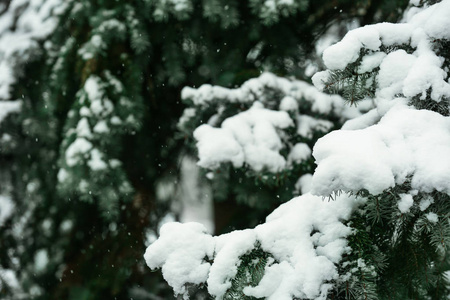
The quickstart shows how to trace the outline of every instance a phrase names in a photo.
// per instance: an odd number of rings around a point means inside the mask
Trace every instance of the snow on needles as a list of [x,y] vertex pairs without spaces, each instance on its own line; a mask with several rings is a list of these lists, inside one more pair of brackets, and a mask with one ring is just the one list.
[[[379,63],[375,97],[378,107],[362,118],[353,120],[345,129],[361,129],[336,131],[319,140],[314,147],[313,155],[318,165],[312,181],[312,190],[313,194],[328,195],[335,191],[340,190],[356,192],[365,189],[375,196],[387,189],[411,180],[412,188],[424,192],[437,191],[450,194],[450,160],[448,156],[450,152],[450,119],[428,110],[415,110],[405,104],[416,96],[422,101],[439,101],[450,98],[450,86],[443,64],[444,60],[435,53],[435,42],[439,39],[449,39],[450,14],[450,0],[445,0],[430,7],[410,9],[405,18],[406,24],[391,24],[385,23],[366,26],[349,32],[342,41],[328,48],[324,53],[324,60],[329,70],[316,74],[313,79],[317,87],[323,87],[327,77],[332,70],[343,69],[357,60],[361,52],[362,58],[359,70],[369,70]],[[383,52],[382,47],[394,46],[406,48]],[[401,211],[406,211],[410,208],[403,202],[398,206]],[[408,44],[414,51],[406,49]]]
[[[194,137],[197,141],[197,145],[199,157],[199,166],[211,169],[217,168],[223,163],[230,163],[237,168],[247,165],[253,170],[258,172],[262,171],[279,172],[295,163],[299,163],[309,157],[311,151],[306,144],[294,145],[286,141],[287,128],[296,129],[297,134],[305,139],[311,139],[316,132],[326,133],[335,125],[330,121],[318,118],[317,115],[332,115],[343,121],[361,115],[360,111],[354,107],[346,107],[340,96],[324,94],[306,82],[281,78],[269,73],[264,73],[260,77],[249,80],[236,90],[217,86],[203,85],[197,89],[185,87],[182,92],[182,98],[190,106],[184,112],[180,119],[179,126],[182,130],[189,127],[203,111],[214,109],[216,113],[207,123],[199,126],[194,132]],[[231,104],[245,104],[249,109],[229,117],[225,113]],[[289,154],[284,156],[280,153],[285,148]],[[300,110],[300,104],[304,107]]]
[[[191,101],[194,106],[201,106],[222,105],[232,103],[252,103],[256,101],[262,102],[265,105],[273,100],[268,92],[272,90],[279,91],[285,96],[279,104],[279,109],[286,111],[297,110],[298,104],[294,100],[298,102],[302,99],[311,105],[311,110],[316,113],[323,114],[333,113],[345,119],[353,118],[360,115],[359,109],[347,106],[339,95],[329,95],[321,92],[315,87],[303,81],[297,80],[290,80],[282,77],[278,77],[271,73],[266,72],[255,78],[253,78],[243,83],[241,87],[234,89],[230,89],[222,87],[205,84],[196,89],[188,87],[183,88],[181,98],[186,102]],[[184,113],[188,114],[180,125],[182,127],[184,122],[187,122],[193,113],[192,108]]]
[[210,264],[204,259],[212,258],[214,250],[214,239],[206,233],[205,227],[199,223],[189,223],[183,224],[173,222],[162,225],[160,232],[160,238],[148,247],[144,256],[148,266],[153,269],[161,266],[164,278],[174,290],[175,294],[185,294],[187,291],[185,285],[187,283],[199,284],[206,281],[210,268]]
[[366,189],[372,194],[376,195],[391,187],[404,183],[407,179],[411,181],[412,189],[424,192],[429,192],[436,190],[450,195],[450,119],[432,111],[414,109],[399,105],[390,110],[377,124],[365,129],[351,131],[343,130],[332,132],[318,141],[314,147],[313,154],[318,165],[312,181],[313,194],[328,195],[337,190],[351,191],[356,192],[362,189]]
[[248,163],[253,170],[260,171],[265,168],[272,172],[277,172],[283,169],[286,164],[286,160],[279,153],[282,147],[282,143],[276,131],[278,127],[283,129],[295,125],[286,112],[282,111],[274,111],[265,109],[260,102],[255,102],[251,109],[229,118],[224,121],[221,128],[214,128],[206,124],[202,125],[194,131],[194,136],[198,141],[197,145],[200,159],[198,165],[204,168],[212,168],[216,167],[223,162],[232,162],[234,167],[242,167],[244,162]]
[[346,196],[340,196],[336,201],[327,202],[316,196],[305,194],[282,205],[267,217],[266,223],[250,229],[230,233],[215,237],[208,234],[202,225],[194,223],[168,223],[161,228],[161,237],[148,247],[144,256],[148,266],[153,269],[162,267],[163,276],[173,288],[176,294],[183,294],[187,300],[186,284],[206,282],[211,295],[220,299],[231,285],[231,279],[236,275],[240,257],[253,249],[258,241],[263,250],[271,254],[273,258],[266,266],[264,276],[258,286],[245,288],[244,293],[248,296],[261,297],[274,300],[290,300],[294,297],[305,299],[325,299],[332,285],[327,283],[338,278],[336,265],[348,250],[346,238],[352,230],[341,222],[347,220],[358,203],[356,199]]
[[10,93],[11,85],[16,82],[16,70],[32,58],[39,46],[37,42],[43,39],[51,33],[57,24],[57,18],[54,17],[60,13],[66,8],[66,2],[59,0],[36,0],[32,1],[12,0],[8,8],[8,12],[0,15],[0,99],[10,99]]
[[[359,64],[358,73],[364,73],[369,72],[378,67],[380,68],[377,78],[378,89],[376,95],[376,101],[390,101],[400,94],[409,97],[419,96],[421,100],[425,99],[429,89],[431,99],[438,102],[445,98],[450,98],[450,85],[446,78],[446,72],[442,69],[443,61],[434,51],[437,42],[441,39],[450,39],[450,33],[448,29],[450,25],[450,0],[445,0],[427,8],[411,8],[405,18],[406,23],[398,24],[383,23],[367,26],[350,31],[342,40],[324,51],[323,57],[325,64],[329,70],[320,72],[313,76],[314,85],[320,89],[323,89],[332,71],[344,69],[354,62]],[[357,62],[362,50],[362,60]]]
[[[318,166],[311,180],[309,176],[299,179],[298,186],[312,191],[282,205],[266,218],[266,222],[254,228],[214,237],[207,233],[201,225],[172,223],[162,228],[160,238],[146,249],[145,259],[150,269],[162,268],[163,274],[176,293],[188,297],[185,286],[189,283],[207,283],[208,293],[217,299],[223,298],[237,272],[242,255],[250,253],[257,245],[271,257],[266,264],[263,277],[257,286],[246,286],[243,291],[245,295],[272,300],[311,299],[324,300],[335,282],[340,280],[337,268],[344,254],[349,253],[348,238],[353,230],[346,224],[352,214],[365,200],[361,197],[355,198],[347,193],[336,193],[336,200],[328,202],[313,194],[327,196],[337,191],[356,192],[366,190],[373,195],[378,195],[390,188],[408,183],[410,191],[399,195],[397,207],[400,212],[408,214],[414,204],[413,196],[418,193],[430,193],[436,191],[450,195],[450,118],[430,110],[418,110],[408,104],[413,97],[426,101],[440,101],[450,98],[450,84],[443,66],[444,60],[435,53],[434,42],[438,39],[450,39],[450,0],[445,0],[429,7],[410,9],[403,24],[376,24],[351,31],[344,39],[324,52],[324,60],[329,70],[317,74],[313,79],[316,86],[322,89],[332,71],[344,69],[356,61],[360,66],[353,66],[358,73],[373,72],[376,80],[375,101],[378,107],[350,123],[343,129],[332,132],[317,141],[312,152]],[[184,96],[191,99],[195,106],[185,113],[183,122],[189,122],[198,107],[224,102],[255,103],[253,107],[230,118],[224,118],[221,129],[202,124],[196,131],[201,165],[208,167],[227,161],[239,166],[248,162],[245,147],[259,145],[265,150],[257,149],[257,153],[262,156],[266,150],[276,154],[280,146],[276,131],[290,126],[290,116],[303,106],[296,106],[292,99],[286,98],[274,109],[263,94],[264,86],[273,85],[284,91],[283,96],[299,99],[295,92],[304,93],[304,89],[291,89],[295,84],[266,74],[232,91],[211,86],[184,90]],[[255,167],[277,169],[287,162],[263,157]],[[322,100],[321,96],[312,101],[312,108],[330,112],[334,106]],[[307,148],[300,144],[289,154],[292,161],[308,155]],[[419,204],[420,211],[424,211],[435,201],[430,197],[424,197]],[[430,223],[440,222],[438,214],[431,211],[425,215]],[[191,270],[198,270],[194,277]]]

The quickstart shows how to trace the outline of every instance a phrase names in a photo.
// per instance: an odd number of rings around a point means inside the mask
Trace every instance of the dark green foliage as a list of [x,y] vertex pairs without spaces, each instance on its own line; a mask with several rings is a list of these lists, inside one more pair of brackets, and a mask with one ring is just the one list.
[[[450,239],[450,226],[448,222],[448,213],[450,206],[450,197],[446,194],[435,192],[431,194],[421,193],[414,196],[414,204],[408,213],[402,214],[398,209],[398,202],[401,194],[408,193],[411,187],[407,183],[388,190],[381,194],[376,196],[371,195],[365,191],[358,192],[358,197],[366,198],[367,202],[354,215],[349,224],[355,231],[348,239],[351,252],[344,258],[340,271],[341,277],[337,283],[336,299],[440,299],[449,293],[449,283],[444,273],[450,269],[448,250]],[[428,217],[430,213],[435,214],[439,220],[435,223],[433,218]]]
[[225,300],[234,300],[232,299],[249,300],[256,299],[258,298],[246,296],[243,292],[243,289],[248,286],[257,286],[261,280],[264,274],[264,268],[268,265],[269,261],[273,259],[270,254],[263,251],[260,247],[259,243],[257,243],[254,248],[247,254],[243,255],[240,259],[240,263],[237,269],[237,274],[231,281],[232,286],[228,289],[223,298]]
[[358,101],[363,99],[367,97],[373,97],[376,89],[375,84],[376,86],[375,75],[377,74],[377,70],[367,73],[360,74],[356,73],[351,69],[354,69],[350,66],[343,70],[332,71],[325,85],[325,90],[333,94],[341,94],[348,101],[350,105],[356,104]]
[[422,97],[418,96],[413,97],[410,101],[409,104],[417,108],[418,109],[424,109],[436,112],[444,116],[449,116],[450,114],[450,100],[443,98],[440,102],[432,101],[430,95],[430,91],[429,89],[426,93],[426,101],[423,101]]

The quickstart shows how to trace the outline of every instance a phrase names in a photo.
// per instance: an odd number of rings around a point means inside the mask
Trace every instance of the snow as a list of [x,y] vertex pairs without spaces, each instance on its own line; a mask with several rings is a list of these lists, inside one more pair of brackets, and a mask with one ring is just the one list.
[[235,139],[232,132],[218,128],[214,128],[205,124],[197,128],[194,132],[194,136],[198,142],[197,145],[200,159],[198,163],[199,166],[207,168],[217,168],[223,162],[231,162],[234,167],[241,167],[244,162],[244,154],[241,146]]
[[317,119],[307,115],[299,115],[297,118],[298,122],[297,133],[301,136],[309,138],[312,138],[315,131],[319,131],[326,132],[330,130],[333,126],[333,123],[327,120],[323,120]]
[[101,152],[96,148],[95,148],[90,151],[90,159],[87,163],[90,168],[94,171],[98,171],[107,169],[108,166],[107,165],[102,158],[103,156]]
[[312,174],[304,174],[297,181],[295,186],[297,194],[305,194],[310,192],[312,187],[311,185],[312,181]]
[[22,104],[23,103],[19,100],[15,100],[17,101],[0,101],[0,125],[2,122],[9,114],[14,113],[20,112]]
[[[360,74],[380,70],[376,76],[377,91],[374,97],[363,102],[368,112],[363,115],[357,110],[345,110],[335,102],[341,99],[326,96],[304,83],[280,79],[270,74],[265,74],[233,90],[205,85],[198,89],[184,88],[182,97],[198,109],[212,104],[218,107],[216,115],[195,131],[201,167],[214,168],[224,162],[230,162],[237,168],[247,163],[255,171],[265,169],[276,171],[288,165],[282,156],[277,160],[284,143],[278,131],[298,123],[297,132],[301,137],[311,137],[315,130],[329,131],[334,124],[297,112],[299,95],[311,100],[312,111],[326,114],[332,112],[351,118],[342,129],[330,133],[319,140],[313,148],[313,155],[318,166],[314,174],[301,176],[296,185],[297,190],[303,192],[312,191],[282,205],[266,218],[266,222],[254,228],[212,237],[201,224],[169,223],[162,228],[160,238],[147,248],[145,259],[150,269],[162,268],[164,277],[174,289],[175,293],[186,295],[186,283],[207,283],[208,293],[220,300],[229,287],[240,263],[240,257],[253,249],[257,244],[273,257],[265,267],[264,276],[257,286],[244,288],[244,295],[268,299],[326,299],[334,282],[347,275],[338,274],[337,266],[350,251],[347,240],[353,229],[346,225],[352,214],[366,200],[339,191],[354,193],[364,190],[375,196],[389,189],[406,183],[412,187],[409,191],[398,195],[397,214],[413,213],[414,196],[435,191],[450,195],[450,118],[428,110],[419,110],[407,105],[413,96],[425,100],[429,89],[431,100],[438,102],[450,97],[450,83],[443,69],[443,60],[433,52],[433,39],[450,38],[449,25],[450,0],[445,0],[435,5],[419,9],[406,16],[404,24],[381,23],[350,31],[343,40],[324,51],[324,61],[329,70],[316,74],[312,81],[321,89],[333,70],[342,70],[358,60],[357,70]],[[256,103],[248,110],[226,119],[219,125],[221,103]],[[300,161],[310,155],[307,144],[294,144],[290,149],[287,161]],[[281,102],[272,108],[263,93],[268,86],[284,92]],[[419,210],[425,212],[435,200],[429,195],[418,203]],[[439,223],[439,217],[434,211],[428,211],[422,215],[431,223]],[[198,112],[193,109],[184,113],[182,123],[187,123]],[[335,195],[336,201],[321,201],[321,196]],[[358,268],[369,268],[362,259],[357,262]],[[185,269],[200,270],[194,277]],[[274,9],[276,1],[270,1],[269,9]],[[371,100],[377,105],[374,110],[370,105]],[[409,44],[413,49],[400,49]],[[278,125],[272,120],[283,120]],[[275,154],[272,159],[267,153]]]
[[69,178],[69,173],[63,168],[62,168],[58,171],[57,178],[59,183],[63,183],[65,181]]
[[66,8],[67,4],[59,0],[46,1],[42,0],[35,0],[30,2],[26,2],[19,0],[12,0],[8,8],[8,12],[0,15],[0,99],[9,100],[11,96],[11,85],[17,81],[17,69],[20,72],[21,67],[33,58],[38,52],[39,45],[38,41],[42,40],[48,36],[53,31],[57,24],[57,16]]
[[68,147],[65,154],[65,158],[66,162],[69,167],[76,165],[79,161],[80,157],[82,157],[92,149],[92,143],[90,142],[86,139],[82,137],[79,137]]
[[90,40],[81,47],[78,51],[78,55],[79,55],[85,60],[89,60],[93,58],[105,48],[106,48],[106,45],[102,38],[99,34],[95,34],[91,36]]
[[[111,100],[107,99],[105,95],[104,86],[100,78],[92,74],[86,81],[82,91],[84,91],[90,104],[89,108],[86,108],[90,111],[84,111],[82,115],[89,115],[93,114],[97,117],[103,118],[110,115],[114,110],[114,105]],[[83,100],[79,101],[83,104]],[[80,114],[82,113],[80,110]]]
[[101,99],[103,95],[102,96],[100,85],[101,85],[100,80],[97,76],[90,76],[86,81],[84,85],[84,90],[86,91],[87,95],[91,102]]
[[37,274],[42,273],[46,268],[49,262],[49,258],[48,253],[46,249],[41,249],[37,251],[34,258],[34,269]]
[[293,125],[293,121],[285,111],[274,111],[264,108],[261,103],[255,102],[252,108],[229,118],[224,121],[221,128],[215,128],[206,124],[202,125],[194,131],[194,136],[197,141],[197,146],[199,153],[199,160],[198,165],[204,168],[217,168],[221,163],[228,162],[232,162],[234,167],[241,167],[245,162],[254,170],[259,171],[266,169],[272,172],[277,172],[285,167],[286,161],[279,153],[282,147],[282,143],[277,133],[277,129],[284,129]]
[[358,69],[358,73],[362,74],[363,73],[370,72],[374,69],[380,66],[381,62],[382,62],[386,55],[386,53],[382,52],[375,52],[375,53],[368,55],[364,56],[362,60],[361,64]]
[[314,86],[319,90],[324,90],[325,88],[325,83],[329,80],[330,74],[329,70],[324,70],[326,71],[317,72],[317,73],[313,75],[311,79]]
[[[333,112],[339,116],[343,116],[348,118],[360,115],[358,108],[346,106],[342,98],[336,95],[328,95],[321,92],[313,86],[305,82],[298,80],[290,80],[282,77],[278,77],[271,73],[265,72],[258,77],[249,80],[243,83],[240,88],[230,89],[218,86],[212,86],[208,84],[203,85],[196,89],[188,87],[183,88],[181,96],[183,100],[189,104],[202,107],[216,105],[220,106],[229,103],[251,103],[258,101],[265,105],[272,100],[267,94],[272,90],[279,91],[285,96],[281,101],[278,108],[283,111],[291,111],[296,109],[299,101],[305,101],[312,106],[312,111],[323,114],[327,114]],[[195,112],[189,107],[184,120],[188,121],[190,116],[193,116]],[[292,101],[295,100],[297,104]]]
[[[113,103],[108,99],[104,99],[100,100],[101,99],[94,99],[92,97],[90,108],[92,112],[96,115],[100,117],[103,117],[109,115],[113,111],[114,107]],[[132,119],[132,116],[127,117]],[[132,122],[134,121],[129,121]]]
[[285,111],[289,112],[290,111],[294,111],[294,112],[298,111],[298,104],[296,100],[292,97],[290,96],[286,96],[281,100],[279,108],[280,111]]
[[420,204],[419,202],[419,207],[421,211],[425,211],[433,202],[434,204],[434,199],[430,196],[427,197],[421,200]]
[[[444,60],[433,51],[437,40],[449,38],[448,30],[450,23],[448,16],[450,9],[450,0],[446,0],[421,10],[415,10],[406,17],[403,24],[397,24],[383,23],[367,26],[350,31],[342,40],[324,51],[323,58],[328,70],[313,75],[313,82],[319,89],[323,89],[330,75],[330,70],[343,70],[358,59],[361,51],[365,51],[357,69],[359,73],[367,73],[379,66],[380,70],[376,78],[378,85],[376,96],[376,103],[390,101],[400,95],[409,97],[419,96],[423,101],[425,97],[425,91],[431,90],[430,96],[434,101],[438,102],[445,98],[450,98],[450,84],[446,79],[446,73],[442,68]],[[381,51],[381,46],[387,47],[394,46],[400,46],[398,50]],[[410,53],[400,49],[408,45],[415,49]]]
[[73,224],[74,225],[72,220],[68,219],[67,219],[62,222],[61,223],[60,228],[61,232],[66,233],[67,233],[73,228]]
[[252,6],[252,10],[258,15],[262,22],[267,24],[271,24],[276,21],[282,16],[284,17],[295,12],[296,10],[300,10],[304,7],[304,3],[298,1],[288,0],[265,0],[263,1],[251,1],[250,4]]
[[117,116],[113,116],[110,121],[111,123],[111,124],[115,125],[119,125],[122,124],[122,120],[118,117]]
[[184,124],[188,122],[190,119],[196,115],[196,109],[194,108],[186,108],[183,112],[183,113],[179,120],[178,125],[180,127]]
[[92,137],[92,134],[89,123],[87,119],[88,118],[81,118],[77,125],[76,130],[78,136],[81,137],[88,138]]
[[437,223],[439,220],[438,215],[435,213],[431,212],[427,214],[426,213],[426,218],[432,223]]
[[370,126],[375,124],[379,121],[381,117],[378,111],[378,109],[372,109],[363,115],[353,119],[348,120],[344,124],[341,129],[346,130],[350,130],[363,129]]
[[92,114],[89,108],[88,108],[84,106],[82,107],[81,107],[79,112],[80,116],[84,117],[88,117],[93,115]]
[[[297,126],[297,134],[306,139],[312,139],[315,133],[322,134],[327,132],[334,126],[332,122],[308,115],[327,115],[332,114],[342,121],[362,115],[359,108],[345,106],[344,102],[340,96],[324,94],[306,82],[278,77],[270,73],[263,73],[260,77],[247,80],[240,88],[231,89],[205,84],[196,89],[185,87],[182,91],[182,99],[188,106],[180,119],[178,126],[182,130],[190,132],[191,120],[198,122],[196,118],[206,110],[214,109],[216,113],[208,117],[207,123],[199,126],[194,132],[194,137],[197,141],[199,160],[199,166],[210,169],[218,168],[222,163],[230,163],[237,168],[247,165],[253,170],[260,171],[278,172],[291,165],[286,163],[290,158],[286,155],[281,155],[281,151],[285,149],[291,154],[293,145],[287,144],[284,137],[288,128]],[[239,103],[248,106],[252,105],[248,110],[238,113],[231,117],[224,115],[230,105]],[[299,112],[299,104],[306,106],[311,111]],[[366,105],[361,105],[366,109]]]
[[450,39],[450,34],[449,30],[450,24],[450,19],[448,18],[448,14],[450,10],[450,1],[445,0],[431,6],[419,13],[411,15],[407,18],[407,22],[413,24],[417,27],[422,27],[427,34],[429,36],[436,39]]
[[[331,114],[342,121],[361,116],[360,108],[346,106],[341,97],[336,95],[327,95],[321,92],[306,82],[278,77],[270,73],[263,73],[260,77],[246,81],[240,88],[230,89],[217,86],[203,85],[196,89],[186,87],[182,91],[182,97],[189,107],[183,113],[178,125],[180,129],[190,132],[190,121],[196,118],[205,111],[214,108],[216,113],[208,118],[207,123],[199,126],[194,132],[194,137],[197,141],[199,160],[198,164],[203,168],[212,169],[218,168],[222,163],[231,163],[236,169],[245,165],[256,171],[264,170],[275,173],[292,166],[291,163],[306,159],[307,151],[303,148],[302,156],[294,159],[295,154],[300,152],[292,152],[293,145],[286,143],[286,132],[289,128],[297,126],[296,132],[301,138],[312,139],[315,134],[324,134],[333,128],[334,124],[330,121],[309,115],[327,115]],[[223,116],[229,104],[241,103],[252,107],[247,110],[230,117]],[[299,104],[305,105],[311,111],[299,112]],[[361,106],[365,111],[372,105],[367,102]],[[286,149],[291,156],[280,153]],[[280,98],[273,98],[275,93]]]
[[450,119],[432,111],[418,110],[401,105],[397,105],[388,112],[376,125],[360,130],[341,130],[333,132],[322,138],[317,142],[312,152],[318,165],[313,180],[313,194],[328,195],[335,191],[340,190],[357,192],[362,189],[366,189],[372,194],[376,195],[397,184],[402,184],[410,177],[413,189],[423,192],[430,192],[434,190],[450,194],[450,159],[448,155],[450,151]]
[[152,1],[154,6],[153,11],[153,16],[157,21],[161,21],[167,19],[168,14],[170,13],[179,18],[182,19],[193,10],[192,0],[159,0],[157,1]]
[[214,240],[212,236],[206,234],[206,228],[202,225],[198,223],[188,223],[184,224],[176,223],[165,223],[160,230],[160,238],[148,247],[144,256],[148,266],[153,269],[161,266],[164,278],[174,290],[175,294],[186,294],[186,289],[185,284],[190,283],[199,284],[206,281],[210,268],[210,264],[204,258],[213,258],[214,248]]
[[6,220],[10,217],[13,212],[15,207],[14,203],[10,197],[5,195],[0,195],[0,227],[2,227]]
[[3,269],[0,265],[0,291],[2,290],[4,285],[6,285],[10,288],[16,291],[20,291],[20,286],[19,281],[17,277],[17,275],[14,270],[8,269]]
[[102,134],[109,133],[109,128],[105,120],[101,120],[93,127],[94,132]]
[[291,163],[293,162],[300,163],[305,160],[306,160],[310,157],[312,152],[310,148],[307,144],[303,143],[298,143],[294,145],[294,146],[291,150],[288,156],[288,162]]
[[400,200],[398,203],[398,207],[401,213],[407,213],[411,210],[410,209],[414,203],[414,202],[413,198],[411,194],[399,194]]
[[[266,218],[266,222],[253,229],[237,231],[215,237],[210,236],[202,224],[192,223],[167,223],[161,229],[160,238],[148,247],[144,256],[148,266],[152,269],[161,268],[165,279],[173,288],[176,294],[186,294],[185,284],[207,282],[208,292],[213,296],[220,299],[231,285],[231,278],[236,275],[239,257],[247,253],[259,242],[263,250],[271,254],[274,258],[266,267],[264,276],[257,287],[245,287],[244,292],[247,296],[263,297],[267,299],[289,300],[295,297],[307,299],[324,299],[331,286],[328,282],[339,277],[336,266],[348,250],[346,238],[353,231],[341,222],[348,219],[355,208],[361,203],[354,198],[341,195],[336,201],[327,202],[316,196],[305,194],[282,205]],[[212,264],[204,259],[214,260]]]
[[230,278],[232,278],[237,274],[237,270],[239,257],[247,253],[253,248],[256,241],[256,236],[254,231],[247,229],[248,230],[237,231],[219,236],[214,238],[212,245],[214,248],[214,262],[211,266],[210,271],[207,278],[208,290],[209,293],[219,299],[221,299],[225,293],[231,286]]
[[109,159],[109,164],[112,168],[116,168],[121,166],[122,164],[120,160],[116,159]]

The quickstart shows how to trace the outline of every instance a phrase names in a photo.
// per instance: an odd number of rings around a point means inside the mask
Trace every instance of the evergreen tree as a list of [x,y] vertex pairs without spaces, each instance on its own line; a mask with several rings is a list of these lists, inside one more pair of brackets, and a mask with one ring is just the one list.
[[360,110],[366,111],[372,108],[370,100],[357,108],[346,106],[342,98],[336,95],[325,95],[306,82],[278,77],[270,73],[265,73],[258,77],[247,81],[239,88],[229,89],[218,86],[203,85],[197,89],[185,88],[182,92],[182,98],[188,107],[184,111],[177,126],[185,138],[187,147],[194,155],[198,152],[199,160],[198,164],[211,185],[214,200],[219,202],[234,199],[237,203],[250,208],[244,216],[241,211],[236,213],[237,220],[225,220],[223,216],[216,223],[216,232],[227,230],[219,225],[231,227],[253,226],[263,221],[266,215],[280,204],[303,192],[307,186],[314,169],[314,161],[311,155],[311,150],[317,139],[334,129],[339,129],[346,120],[360,116]]
[[[448,50],[450,1],[413,1],[400,24],[383,23],[362,27],[351,31],[338,43],[324,51],[324,62],[328,69],[315,75],[313,81],[317,87],[342,94],[350,106],[370,99],[376,107],[360,117],[348,121],[342,129],[327,134],[314,145],[313,155],[318,165],[312,177],[311,192],[283,204],[267,217],[266,222],[254,228],[213,237],[199,224],[170,223],[162,227],[160,239],[147,248],[145,256],[149,268],[162,268],[164,277],[177,293],[188,297],[187,285],[207,284],[208,293],[217,299],[445,299],[449,294],[448,272],[450,268],[448,250],[450,239],[449,210],[450,142],[449,103],[450,95]],[[200,164],[204,162],[199,144]]]
[[147,238],[155,235],[161,219],[169,212],[170,203],[161,201],[156,191],[161,182],[176,182],[178,157],[182,143],[174,139],[176,122],[184,109],[179,97],[182,86],[197,86],[206,82],[230,87],[258,74],[265,68],[281,74],[301,75],[307,64],[306,54],[315,51],[314,42],[332,23],[343,24],[357,19],[369,23],[377,19],[395,19],[399,12],[384,9],[391,1],[339,1],[338,5],[327,1],[298,1],[150,0],[135,1],[73,0],[12,0],[0,2],[0,96],[3,108],[7,100],[21,106],[20,114],[11,114],[0,124],[2,184],[0,193],[10,199],[1,201],[15,208],[6,214],[0,226],[0,278],[2,282],[1,298],[68,299],[143,298],[157,294],[169,298],[157,277],[146,274],[141,257]]

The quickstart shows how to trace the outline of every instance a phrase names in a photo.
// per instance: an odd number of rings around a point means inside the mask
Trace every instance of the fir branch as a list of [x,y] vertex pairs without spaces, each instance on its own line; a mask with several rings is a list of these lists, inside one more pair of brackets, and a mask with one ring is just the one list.
[[241,257],[236,276],[231,280],[231,287],[228,289],[223,298],[225,300],[233,300],[237,299],[244,300],[251,300],[257,298],[246,296],[243,291],[245,287],[250,286],[254,287],[258,285],[265,273],[265,268],[269,261],[272,256],[268,253],[261,249],[260,243],[257,242],[253,250],[246,254]]

